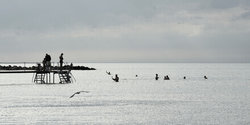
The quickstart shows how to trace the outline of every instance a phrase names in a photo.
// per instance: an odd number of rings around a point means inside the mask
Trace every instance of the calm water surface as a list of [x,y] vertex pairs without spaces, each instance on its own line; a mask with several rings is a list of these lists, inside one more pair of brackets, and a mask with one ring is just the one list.
[[[95,71],[73,71],[76,82],[69,84],[58,84],[52,85],[36,84],[32,83],[33,74],[0,74],[0,124],[155,124],[202,125],[206,124],[221,125],[250,125],[250,64],[206,64],[192,63],[188,64],[180,63],[105,63],[83,63],[85,64],[74,64],[97,68]],[[121,78],[119,83],[113,82],[110,78],[116,74]],[[82,93],[71,98],[69,98],[73,93],[82,90],[90,92],[88,93]],[[170,81],[163,80],[163,75],[169,75]],[[160,77],[159,81],[155,81],[154,77],[157,72]],[[110,71],[112,75],[107,75],[105,71]],[[209,78],[206,80],[202,77],[205,75]],[[186,76],[186,81],[182,78]]]

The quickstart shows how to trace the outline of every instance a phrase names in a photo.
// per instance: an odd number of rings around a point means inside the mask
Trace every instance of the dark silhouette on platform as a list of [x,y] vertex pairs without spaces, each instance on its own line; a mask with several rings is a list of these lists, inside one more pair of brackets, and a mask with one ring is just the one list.
[[62,52],[59,58],[60,68],[61,70],[63,66],[63,54]]
[[48,71],[52,69],[50,69],[51,67],[51,56],[50,55],[46,53],[45,57],[43,61],[43,69],[44,71]]
[[164,75],[164,80],[170,80],[169,76],[167,74],[165,77]]
[[115,82],[119,82],[119,78],[117,74],[116,73],[115,78],[112,78]]
[[37,63],[37,69],[35,70],[39,71],[42,71],[42,67],[40,63]]
[[43,70],[45,71],[46,63],[46,58],[44,58],[42,62],[43,66]]
[[156,80],[160,79],[159,78],[158,74],[156,74],[155,79]]
[[69,97],[70,98],[74,97],[76,94],[85,93],[89,93],[89,91],[78,91],[80,92],[75,92],[74,94]]
[[183,79],[186,79],[186,76],[184,76]]

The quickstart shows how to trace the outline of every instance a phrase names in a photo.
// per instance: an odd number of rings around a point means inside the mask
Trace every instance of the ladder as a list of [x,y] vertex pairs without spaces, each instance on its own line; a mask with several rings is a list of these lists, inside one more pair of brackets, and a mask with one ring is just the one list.
[[71,83],[71,77],[69,73],[70,72],[60,72],[58,73],[60,82],[58,83]]
[[34,80],[35,83],[45,83],[44,78],[45,80],[45,73],[36,73]]

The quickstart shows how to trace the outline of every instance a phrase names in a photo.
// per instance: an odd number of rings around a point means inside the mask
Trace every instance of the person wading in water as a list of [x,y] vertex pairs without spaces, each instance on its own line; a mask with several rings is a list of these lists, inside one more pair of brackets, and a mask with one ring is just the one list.
[[116,73],[115,78],[112,78],[115,82],[119,82],[119,78],[117,74]]

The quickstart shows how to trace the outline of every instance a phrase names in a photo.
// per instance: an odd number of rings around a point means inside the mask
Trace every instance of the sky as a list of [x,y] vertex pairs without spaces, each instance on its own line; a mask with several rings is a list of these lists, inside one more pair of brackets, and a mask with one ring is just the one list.
[[38,62],[42,61],[46,53],[52,55],[52,61],[58,62],[61,53],[64,53],[64,59],[68,62],[184,62],[250,62],[250,0],[0,0],[0,62]]

